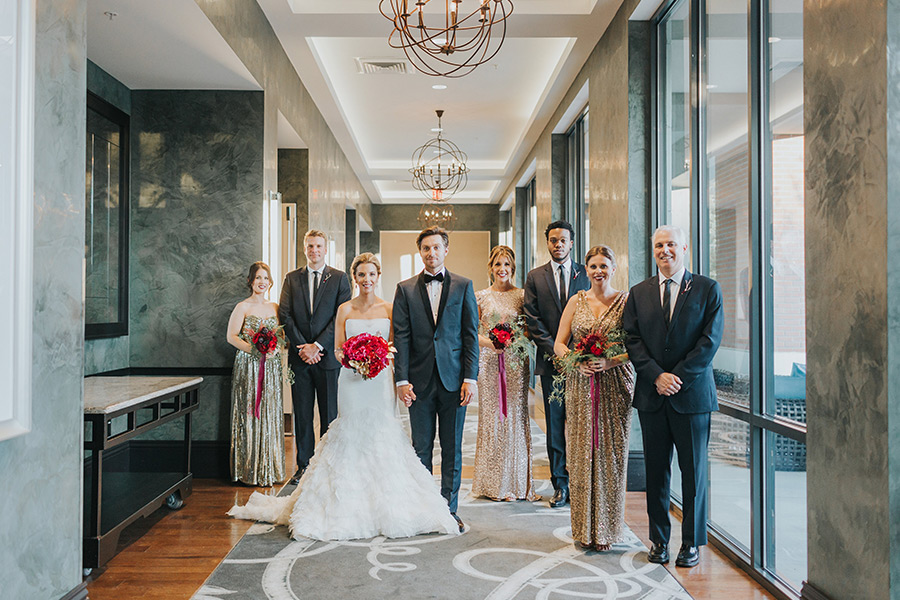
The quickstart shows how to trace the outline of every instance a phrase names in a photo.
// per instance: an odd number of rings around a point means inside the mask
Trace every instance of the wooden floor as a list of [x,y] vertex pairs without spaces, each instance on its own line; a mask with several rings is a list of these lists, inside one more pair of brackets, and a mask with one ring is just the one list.
[[[182,509],[174,512],[164,508],[128,528],[120,541],[121,551],[102,569],[95,570],[91,575],[88,590],[90,600],[119,600],[133,598],[152,600],[170,600],[189,599],[236,544],[250,526],[252,522],[232,519],[224,514],[236,503],[244,503],[255,489],[218,480],[195,480],[193,494],[187,498]],[[743,600],[774,598],[711,546],[702,547],[700,564],[692,569],[674,568],[674,556],[680,544],[680,529],[673,518],[672,561],[667,568],[696,600],[714,599]],[[649,546],[648,527],[643,492],[628,492],[626,502],[626,522],[643,542]],[[537,466],[534,478],[549,479],[549,468]],[[286,446],[287,456],[294,457],[293,438],[288,437]],[[472,478],[471,467],[463,467],[463,478]],[[542,416],[539,412],[534,418],[542,425]],[[292,473],[295,465],[291,464],[288,472]]]

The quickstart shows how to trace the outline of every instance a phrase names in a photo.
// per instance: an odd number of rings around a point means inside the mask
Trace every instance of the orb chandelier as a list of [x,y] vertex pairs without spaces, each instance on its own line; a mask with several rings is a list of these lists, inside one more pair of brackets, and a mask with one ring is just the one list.
[[455,214],[453,205],[446,202],[434,201],[423,204],[419,211],[418,220],[423,228],[438,226],[448,231],[452,231],[453,225],[458,218]]
[[413,167],[409,170],[412,174],[412,184],[414,188],[420,191],[428,198],[432,200],[446,200],[466,187],[468,169],[466,164],[467,156],[456,144],[449,140],[443,138],[441,120],[444,110],[435,110],[438,120],[437,136],[416,149],[413,153],[412,160]]
[[[461,77],[467,75],[478,66],[490,60],[498,53],[506,34],[506,20],[513,10],[512,0],[380,0],[379,8],[384,17],[392,21],[394,28],[388,38],[389,45],[394,48],[402,49],[415,68],[426,75],[450,77]],[[469,11],[468,6],[474,6],[474,10]]]

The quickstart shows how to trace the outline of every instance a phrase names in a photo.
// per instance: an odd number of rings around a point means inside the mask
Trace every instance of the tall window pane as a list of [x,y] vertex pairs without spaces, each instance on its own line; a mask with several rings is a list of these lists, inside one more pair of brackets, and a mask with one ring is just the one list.
[[771,219],[771,264],[774,337],[774,394],[767,403],[767,412],[802,422],[806,422],[805,399],[806,357],[805,336],[804,193],[803,78],[803,41],[802,0],[770,0],[769,7],[768,69],[769,147],[771,166],[769,198]]
[[680,226],[687,232],[691,232],[690,213],[691,108],[690,91],[690,49],[689,2],[683,0],[675,6],[660,28],[660,43],[661,57],[664,67],[660,81],[662,96],[660,110],[662,125],[661,131],[660,182],[660,223]]
[[750,353],[749,348],[751,258],[749,192],[748,92],[748,24],[747,3],[740,0],[707,0],[708,46],[707,54],[706,115],[707,123],[706,146],[707,179],[705,204],[709,226],[708,241],[709,273],[722,287],[725,312],[725,326],[722,342],[713,365],[720,399],[749,408]]
[[770,481],[773,492],[770,500],[773,504],[774,522],[770,525],[769,544],[770,552],[767,563],[770,569],[798,590],[807,576],[807,517],[806,444],[768,431],[767,447]]

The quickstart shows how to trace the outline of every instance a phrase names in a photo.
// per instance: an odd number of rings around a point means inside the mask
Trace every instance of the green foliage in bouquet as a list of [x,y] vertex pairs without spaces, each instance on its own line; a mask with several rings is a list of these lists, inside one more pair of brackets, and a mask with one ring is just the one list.
[[578,371],[579,364],[598,358],[628,360],[627,353],[625,346],[626,332],[621,327],[605,332],[595,330],[584,336],[575,346],[572,350],[562,357],[552,356],[547,356],[553,363],[557,371],[553,378],[553,389],[551,393],[550,401],[562,404],[564,400],[566,380]]
[[511,320],[502,318],[498,313],[493,313],[488,320],[486,336],[490,338],[497,349],[503,349],[517,357],[534,359],[536,355],[536,348],[528,337],[523,315],[519,315]]

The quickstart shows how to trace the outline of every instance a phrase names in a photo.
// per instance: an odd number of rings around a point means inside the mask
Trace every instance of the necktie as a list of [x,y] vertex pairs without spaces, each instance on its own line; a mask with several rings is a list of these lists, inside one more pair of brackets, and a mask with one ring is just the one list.
[[444,273],[443,271],[435,275],[432,275],[426,272],[424,275],[424,280],[426,284],[427,284],[433,281],[443,282],[444,278]]
[[568,300],[566,282],[564,266],[560,266],[558,269],[559,285],[559,294],[561,309],[564,310]]
[[314,271],[314,278],[313,289],[312,302],[311,309],[314,309],[315,299],[316,298],[320,282],[319,278],[320,274],[319,271]]
[[671,304],[670,293],[670,286],[674,281],[671,279],[666,279],[664,282],[665,288],[664,290],[662,307],[666,324],[668,325],[670,321]]

